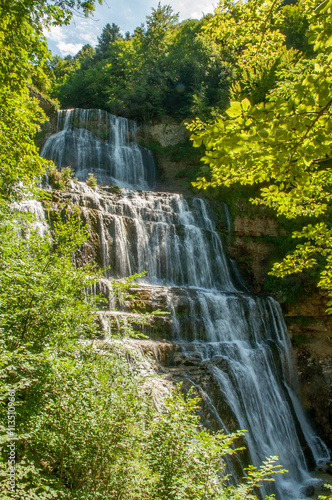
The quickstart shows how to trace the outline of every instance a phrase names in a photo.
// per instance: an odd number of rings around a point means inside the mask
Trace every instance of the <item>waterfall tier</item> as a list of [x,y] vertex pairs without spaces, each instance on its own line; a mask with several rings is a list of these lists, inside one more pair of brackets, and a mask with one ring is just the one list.
[[[99,196],[95,191],[83,199],[80,193],[73,195],[73,202],[83,207],[83,216],[87,217],[91,210],[96,210],[97,229],[100,234],[100,253],[99,260],[104,268],[110,266],[112,276],[118,278],[146,271],[145,283],[187,286],[235,291],[222,247],[222,243],[216,231],[213,220],[208,216],[206,204],[200,199],[193,199],[191,211],[188,204],[181,195],[175,194],[148,192],[140,192],[122,189],[120,195]],[[84,204],[89,209],[85,210]]]
[[153,157],[150,151],[141,147],[135,142],[137,127],[135,122],[113,116],[105,111],[93,109],[70,109],[58,111],[58,124],[57,133],[51,136],[46,142],[41,152],[42,157],[52,160],[59,168],[70,166],[74,169],[76,177],[80,180],[85,180],[90,172],[95,175],[99,184],[113,184],[123,187],[133,187],[137,189],[147,189],[155,184],[155,170]]
[[[169,319],[163,318],[162,330],[182,352],[183,376],[200,387],[208,377],[211,382],[207,392],[202,389],[202,394],[220,426],[230,431],[243,428],[248,431],[246,439],[250,461],[257,466],[268,456],[279,455],[281,465],[289,470],[289,474],[277,477],[275,491],[278,500],[296,500],[301,498],[301,488],[312,480],[308,472],[307,459],[316,464],[329,458],[327,449],[308,424],[297,395],[297,385],[289,336],[278,304],[272,299],[250,295],[241,285],[241,281],[224,252],[222,242],[215,228],[214,216],[207,204],[199,198],[188,201],[178,194],[108,188],[92,189],[82,183],[72,183],[70,191],[61,195],[63,199],[81,207],[82,217],[90,229],[91,237],[82,251],[81,258],[94,260],[107,269],[104,284],[107,289],[107,279],[118,279],[146,270],[146,275],[140,279],[139,293],[146,306],[162,308],[171,312]],[[76,111],[60,114],[59,132],[54,137],[59,146],[65,134],[64,147],[76,158],[86,136],[90,140],[91,121],[76,131],[72,131]],[[186,369],[194,363],[203,374],[199,382]],[[57,160],[58,149],[46,143],[44,151],[54,151],[47,156]],[[109,126],[109,152],[115,145],[117,139]],[[131,303],[122,303],[123,314],[132,314]],[[141,171],[136,187],[147,181]],[[97,111],[85,111],[96,119]],[[127,165],[123,163],[121,169],[127,173]]]

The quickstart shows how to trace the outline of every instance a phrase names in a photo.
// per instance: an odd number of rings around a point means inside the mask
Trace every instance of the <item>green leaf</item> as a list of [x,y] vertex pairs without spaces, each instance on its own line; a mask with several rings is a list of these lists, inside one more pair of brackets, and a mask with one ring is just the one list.
[[242,110],[241,103],[239,102],[232,102],[231,105],[231,107],[226,110],[226,112],[231,118],[235,118],[241,115],[242,114]]

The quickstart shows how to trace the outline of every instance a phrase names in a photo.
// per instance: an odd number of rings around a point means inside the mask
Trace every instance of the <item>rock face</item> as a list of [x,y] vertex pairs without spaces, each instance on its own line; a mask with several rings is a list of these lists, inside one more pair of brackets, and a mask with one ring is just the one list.
[[233,222],[232,237],[229,244],[228,249],[232,257],[239,263],[241,270],[244,274],[251,290],[257,293],[264,292],[264,284],[267,274],[271,267],[271,254],[274,248],[274,239],[285,235],[283,229],[278,226],[277,222],[264,207],[256,207],[253,209],[249,202],[237,201],[234,210],[235,214]]
[[159,173],[158,178],[158,188],[161,191],[174,192],[179,192],[185,195],[192,196],[191,180],[195,180],[200,164],[200,151],[193,148],[189,139],[190,134],[184,125],[173,123],[164,123],[166,124],[144,125],[140,126],[138,132],[138,138],[144,146],[153,150],[157,164]]
[[299,303],[292,305],[285,304],[285,313],[294,349],[300,384],[301,398],[305,408],[316,426],[320,434],[328,445],[332,448],[332,431],[331,427],[332,417],[332,317],[326,313],[327,297],[323,294],[316,293]]
[[177,144],[182,143],[189,137],[189,133],[183,125],[179,125],[175,123],[167,123],[163,124],[159,123],[154,125],[142,125],[141,127],[140,134],[147,140],[155,142],[159,144],[163,147],[172,146]]

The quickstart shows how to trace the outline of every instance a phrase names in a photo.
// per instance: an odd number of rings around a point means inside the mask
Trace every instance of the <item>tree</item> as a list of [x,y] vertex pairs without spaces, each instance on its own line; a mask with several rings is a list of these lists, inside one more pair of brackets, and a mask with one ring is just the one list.
[[69,22],[75,8],[82,11],[84,15],[88,15],[94,9],[94,1],[90,0],[82,2],[78,0],[73,2],[64,0],[24,0],[20,1],[4,0],[0,6],[0,95],[2,104],[0,118],[0,155],[2,171],[0,177],[0,196],[7,199],[15,194],[19,196],[20,188],[19,180],[31,186],[49,164],[40,158],[36,147],[33,141],[33,137],[41,123],[45,120],[45,116],[39,107],[37,101],[29,97],[27,85],[31,83],[32,78],[41,80],[46,78],[43,68],[47,59],[48,51],[45,38],[42,33],[42,28],[54,24],[65,24]]
[[308,43],[308,39],[306,33],[309,27],[309,21],[305,5],[301,2],[295,2],[295,4],[285,5],[285,2],[283,2],[282,10],[283,18],[277,26],[286,37],[286,41],[287,47],[292,47],[306,53],[313,57],[312,46]]
[[117,40],[123,38],[120,32],[120,27],[112,22],[111,26],[108,22],[103,29],[101,34],[98,38],[98,43],[96,47],[96,55],[98,59],[107,57],[107,54],[111,44]]
[[[7,200],[20,197],[26,189],[31,189],[34,182],[42,173],[48,164],[39,155],[33,140],[35,134],[39,129],[39,124],[45,120],[45,115],[39,107],[36,100],[28,97],[26,90],[19,93],[10,92],[7,87],[3,88],[0,87],[0,98],[2,103],[0,113],[0,160],[1,164],[0,185],[0,200]],[[24,187],[19,183],[24,183]]]
[[[237,100],[247,97],[254,104],[264,101],[268,91],[273,88],[278,78],[278,72],[283,68],[287,68],[295,63],[299,56],[298,52],[287,47],[284,33],[277,26],[288,26],[288,32],[293,32],[285,21],[286,7],[280,8],[279,2],[272,0],[265,1],[261,0],[240,1],[221,0],[218,5],[215,14],[207,23],[199,36],[206,48],[214,53],[216,59],[228,75],[231,100]],[[303,17],[307,11],[303,9]]]
[[[261,197],[252,201],[274,208],[277,214],[292,218],[307,216],[315,218],[325,213],[331,198],[332,175],[329,167],[332,159],[332,97],[331,93],[332,75],[332,29],[330,21],[332,13],[332,0],[325,0],[311,12],[310,19],[309,41],[318,55],[312,60],[302,57],[288,68],[280,70],[275,88],[268,93],[266,102],[256,104],[245,98],[240,101],[233,101],[224,116],[217,117],[213,123],[205,124],[198,120],[189,127],[194,133],[192,137],[195,146],[204,144],[207,150],[203,161],[210,166],[210,178],[199,178],[195,184],[199,188],[215,187],[223,184],[227,186],[236,183],[247,185],[257,184],[261,186]],[[326,261],[319,284],[332,295],[332,234],[328,220],[323,220],[306,226],[294,234],[294,238],[304,238],[305,242],[297,246],[295,252],[287,257],[282,264],[276,264],[273,271],[278,277],[316,266],[318,254]]]
[[2,0],[0,7],[0,86],[9,85],[12,90],[17,90],[22,88],[35,72],[41,71],[42,67],[45,62],[48,52],[45,38],[42,33],[42,29],[55,24],[69,24],[75,10],[81,11],[87,17],[94,9],[94,0],[81,1],[59,0],[23,0],[18,2],[14,0]]
[[156,9],[152,8],[152,13],[146,17],[146,29],[145,36],[146,42],[150,50],[153,54],[156,57],[162,49],[162,44],[165,38],[165,36],[171,29],[175,27],[178,22],[179,15],[178,13],[174,14],[172,7],[168,5],[161,6],[160,1]]

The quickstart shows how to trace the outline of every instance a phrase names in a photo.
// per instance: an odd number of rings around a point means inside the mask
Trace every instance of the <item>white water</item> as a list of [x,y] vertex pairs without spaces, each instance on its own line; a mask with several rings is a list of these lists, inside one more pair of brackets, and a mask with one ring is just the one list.
[[[84,218],[91,226],[97,215],[99,239],[99,260],[103,266],[111,266],[110,277],[121,278],[139,272],[148,271],[142,280],[154,302],[165,304],[172,314],[172,339],[180,344],[188,359],[193,355],[201,359],[202,366],[207,363],[209,374],[215,382],[223,408],[237,423],[237,428],[249,430],[246,438],[251,462],[258,466],[267,456],[278,455],[283,467],[289,469],[289,474],[277,477],[275,494],[279,500],[296,500],[301,498],[301,488],[312,481],[308,472],[302,448],[307,447],[316,463],[328,460],[328,451],[307,421],[297,395],[297,384],[289,336],[278,304],[270,298],[262,298],[238,291],[232,279],[232,273],[208,205],[201,199],[193,199],[189,204],[181,195],[124,189],[114,194],[108,188],[93,190],[80,183],[72,185],[71,196],[72,202],[81,206]],[[43,153],[63,166],[60,148],[62,143],[74,157],[85,156],[74,148],[85,151],[85,136],[90,142],[89,115],[113,125],[117,119],[116,129],[128,130],[129,124],[123,119],[105,118],[103,114],[87,111],[85,128],[72,131],[73,115],[78,114],[81,124],[83,113],[72,110],[65,115],[60,113],[60,131],[46,143]],[[127,181],[135,179],[138,188],[147,183],[144,171],[139,165],[136,177],[126,177]],[[133,164],[127,165],[123,156],[115,172],[128,172],[133,170]],[[108,151],[118,150],[118,137],[115,133],[109,140]],[[208,394],[207,399],[214,414],[218,414],[219,405]],[[100,151],[89,146],[92,154],[96,154],[99,166]],[[92,171],[90,167],[85,167],[77,172]],[[219,422],[224,422],[224,414],[219,414]],[[241,283],[239,275],[235,281]],[[229,218],[226,223],[231,227]]]
[[47,141],[41,152],[41,156],[47,159],[51,159],[59,168],[70,166],[75,170],[75,176],[80,180],[85,180],[90,172],[96,176],[99,184],[113,184],[123,187],[134,187],[138,189],[147,189],[155,183],[152,154],[146,149],[141,147],[134,141],[137,131],[136,123],[122,118],[118,118],[102,110],[90,109],[72,109],[58,111],[58,128],[57,133],[51,136]]
[[22,201],[13,205],[13,208],[19,212],[24,213],[28,213],[32,215],[31,221],[32,227],[36,232],[42,236],[44,236],[49,233],[49,228],[45,218],[44,210],[42,205],[39,201],[32,199],[26,199]]

